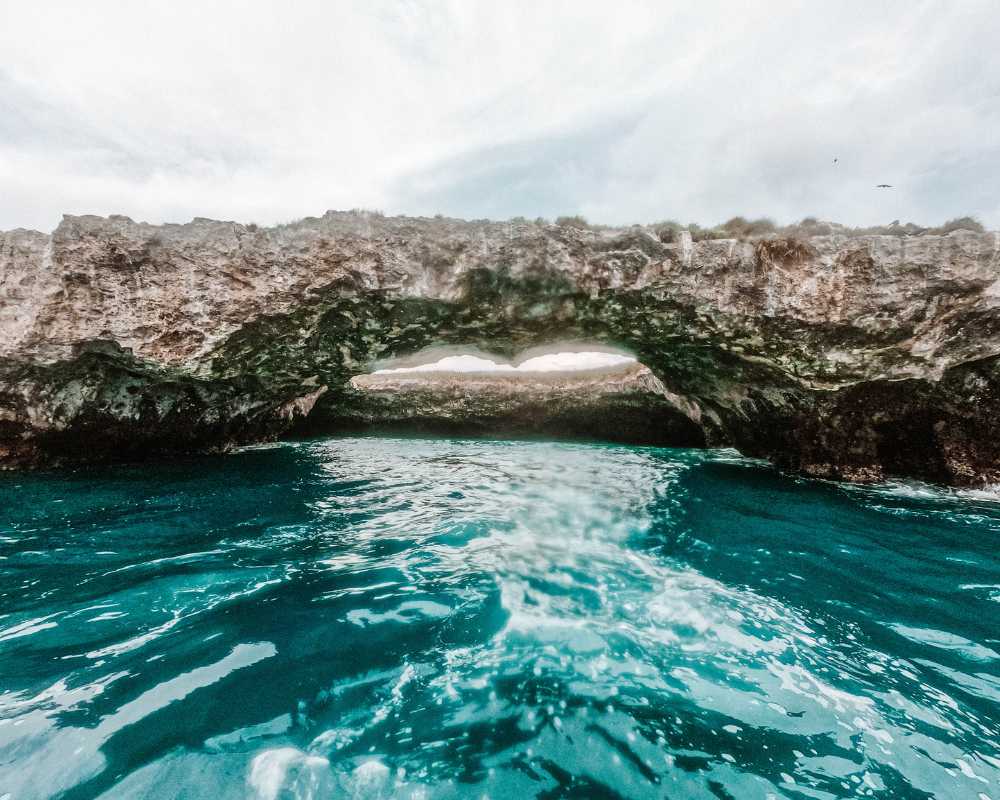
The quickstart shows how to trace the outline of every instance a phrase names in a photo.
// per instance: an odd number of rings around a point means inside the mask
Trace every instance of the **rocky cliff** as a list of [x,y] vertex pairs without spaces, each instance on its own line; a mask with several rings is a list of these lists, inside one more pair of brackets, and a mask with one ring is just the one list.
[[[145,457],[213,449],[279,436],[304,425],[316,431],[358,405],[350,380],[380,360],[434,345],[465,345],[512,358],[529,348],[566,340],[610,344],[633,352],[697,426],[696,439],[771,459],[782,467],[818,476],[854,480],[904,476],[965,485],[1000,481],[1000,234],[958,231],[945,236],[834,236],[693,242],[685,232],[666,243],[646,228],[603,229],[333,213],[270,229],[199,219],[184,225],[150,226],[122,217],[67,217],[51,235],[21,229],[0,234],[0,464],[12,466]],[[690,444],[691,429],[684,423],[675,443]]]

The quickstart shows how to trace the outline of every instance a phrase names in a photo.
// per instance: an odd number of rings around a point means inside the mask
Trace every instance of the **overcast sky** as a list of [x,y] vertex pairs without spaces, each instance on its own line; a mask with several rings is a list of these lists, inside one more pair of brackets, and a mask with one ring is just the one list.
[[857,225],[897,220],[931,223],[967,213],[1000,228],[1000,7],[995,0],[974,2],[684,3],[402,0],[398,2],[65,2],[0,0],[0,230],[20,226],[51,230],[64,213],[123,213],[140,220],[184,222],[198,215],[268,224],[337,209],[368,207],[395,213],[503,218],[581,214],[599,223],[647,222],[670,218],[709,224],[739,214],[792,221],[809,214]]

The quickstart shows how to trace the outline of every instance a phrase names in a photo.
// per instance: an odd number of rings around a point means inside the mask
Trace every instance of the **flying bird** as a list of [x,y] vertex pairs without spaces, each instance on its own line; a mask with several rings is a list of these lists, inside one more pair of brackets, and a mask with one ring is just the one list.
[[876,185],[876,188],[893,188],[892,185],[886,184],[880,184]]
[[833,161],[834,164],[838,163],[839,159],[840,158],[834,158]]

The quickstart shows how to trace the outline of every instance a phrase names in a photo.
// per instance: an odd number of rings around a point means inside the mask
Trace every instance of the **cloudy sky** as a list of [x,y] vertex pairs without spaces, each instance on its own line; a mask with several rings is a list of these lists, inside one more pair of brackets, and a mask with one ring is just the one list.
[[648,2],[401,0],[394,2],[69,2],[0,0],[0,230],[20,226],[50,230],[64,213],[121,213],[147,221],[188,221],[195,215],[271,224],[336,208],[368,207],[395,213],[501,218],[581,213],[594,222],[618,223],[667,219],[714,223],[736,214],[767,215],[785,223],[810,214],[857,225],[910,220],[926,224],[969,213],[1000,228],[1000,9],[995,0],[928,2]]

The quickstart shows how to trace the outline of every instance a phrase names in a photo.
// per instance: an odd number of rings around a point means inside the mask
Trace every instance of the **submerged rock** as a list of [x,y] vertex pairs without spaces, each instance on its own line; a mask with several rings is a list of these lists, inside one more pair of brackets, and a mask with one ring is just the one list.
[[[143,457],[216,449],[277,437],[294,428],[321,432],[355,424],[436,425],[485,432],[562,432],[677,445],[726,445],[811,475],[856,480],[901,476],[968,485],[1000,481],[1000,234],[959,231],[946,235],[694,241],[683,231],[666,243],[644,227],[594,230],[556,225],[474,222],[330,212],[323,216],[269,229],[198,219],[189,224],[152,226],[121,217],[66,217],[51,236],[23,229],[0,234],[0,465],[15,466]],[[380,361],[435,345],[463,346],[512,358],[525,350],[562,341],[600,343],[632,351],[662,389],[609,391],[608,379],[511,394],[503,383],[486,383],[474,394],[445,383],[366,386],[350,382]]]

